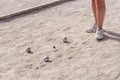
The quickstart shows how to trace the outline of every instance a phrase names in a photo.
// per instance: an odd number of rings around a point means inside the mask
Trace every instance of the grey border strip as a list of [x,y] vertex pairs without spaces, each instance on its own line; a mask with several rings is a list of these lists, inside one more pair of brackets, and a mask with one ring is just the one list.
[[14,13],[2,16],[0,16],[0,21],[3,20],[4,20],[14,17],[25,14],[35,11],[39,10],[40,11],[45,10],[45,9],[53,7],[61,4],[69,1],[76,1],[74,0],[59,0],[57,1],[43,5],[42,5],[28,9]]

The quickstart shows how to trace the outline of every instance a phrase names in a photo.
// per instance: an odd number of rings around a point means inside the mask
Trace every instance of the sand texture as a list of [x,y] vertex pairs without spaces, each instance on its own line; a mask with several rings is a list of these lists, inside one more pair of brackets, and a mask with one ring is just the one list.
[[[60,5],[55,6],[42,11],[39,11],[25,15],[21,15],[21,16],[0,22],[0,80],[120,80],[120,13],[120,0],[106,0],[106,5],[107,7],[105,21],[103,27],[105,31],[105,39],[102,41],[96,41],[94,33],[89,34],[84,31],[93,24],[94,20],[91,7],[91,0],[76,0],[70,2],[64,3]],[[5,10],[7,9],[9,10],[9,6],[5,6],[4,4],[9,4],[11,10],[16,11],[22,8],[21,5],[24,5],[24,7],[28,7],[31,5],[35,5],[39,4],[39,0],[0,0],[0,5],[2,2],[4,6],[0,6],[4,8],[0,11],[0,15],[4,14],[4,11],[6,11],[5,14],[9,12]],[[43,59],[45,55],[49,56],[51,62],[44,62]],[[33,53],[27,53],[25,49],[29,47]],[[66,36],[69,43],[64,43],[63,40]],[[16,5],[19,1],[24,3]],[[46,2],[51,0],[40,0]],[[16,10],[15,6],[19,7]]]

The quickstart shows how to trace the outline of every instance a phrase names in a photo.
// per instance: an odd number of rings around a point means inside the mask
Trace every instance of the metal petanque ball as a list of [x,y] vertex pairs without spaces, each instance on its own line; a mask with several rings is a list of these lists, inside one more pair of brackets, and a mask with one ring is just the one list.
[[45,62],[49,62],[50,60],[48,59],[51,59],[47,56],[44,56],[44,60]]

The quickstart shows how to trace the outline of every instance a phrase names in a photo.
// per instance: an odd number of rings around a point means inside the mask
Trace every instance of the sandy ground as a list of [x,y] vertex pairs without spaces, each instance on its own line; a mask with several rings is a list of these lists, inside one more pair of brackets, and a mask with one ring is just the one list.
[[6,15],[9,14],[18,12],[24,10],[34,7],[41,5],[42,5],[56,1],[59,1],[57,0],[0,0],[0,16]]
[[[94,20],[91,8],[90,1],[91,0],[76,0],[76,1],[65,3],[55,7],[50,8],[46,10],[25,16],[13,19],[10,21],[4,22],[0,22],[0,80],[120,80],[120,25],[119,20],[120,22],[120,0],[106,0],[107,6],[107,10],[106,17],[104,25],[105,33],[106,36],[104,40],[99,42],[95,40],[95,34],[88,34],[84,31],[95,22],[94,21]],[[42,58],[46,55],[48,55],[52,61],[51,63],[45,63]],[[27,47],[31,47],[33,52],[33,54],[29,54],[25,51]],[[70,43],[63,43],[63,37],[67,37]],[[56,49],[53,48],[53,46],[56,46]]]

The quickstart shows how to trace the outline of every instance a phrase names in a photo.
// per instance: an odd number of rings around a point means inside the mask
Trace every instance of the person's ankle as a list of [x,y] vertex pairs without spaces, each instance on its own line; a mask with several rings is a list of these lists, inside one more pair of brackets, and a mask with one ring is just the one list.
[[97,30],[103,30],[103,28],[101,27],[97,27]]

